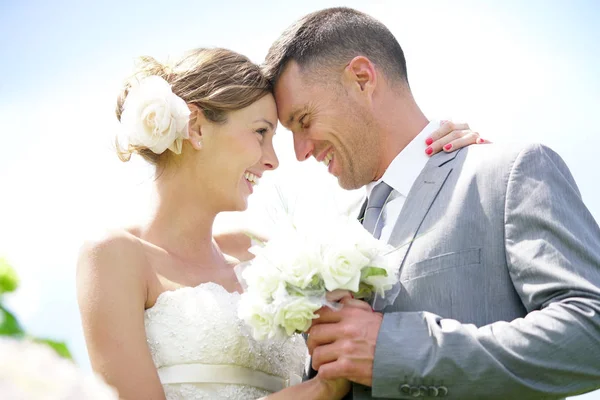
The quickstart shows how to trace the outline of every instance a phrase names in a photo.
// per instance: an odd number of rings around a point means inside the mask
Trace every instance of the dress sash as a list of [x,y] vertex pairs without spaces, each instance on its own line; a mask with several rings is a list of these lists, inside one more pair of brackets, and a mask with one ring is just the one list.
[[276,392],[293,385],[300,383],[303,379],[295,374],[291,374],[287,379],[248,368],[234,365],[217,365],[194,363],[196,364],[180,364],[158,368],[158,374],[162,384],[203,383],[236,384],[252,386],[272,392]]

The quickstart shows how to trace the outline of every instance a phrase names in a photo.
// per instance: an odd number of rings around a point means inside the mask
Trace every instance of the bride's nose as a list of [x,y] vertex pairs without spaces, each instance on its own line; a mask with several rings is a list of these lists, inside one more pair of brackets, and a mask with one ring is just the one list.
[[273,146],[272,143],[263,148],[263,154],[261,160],[261,162],[265,168],[265,170],[275,170],[279,165],[279,161]]

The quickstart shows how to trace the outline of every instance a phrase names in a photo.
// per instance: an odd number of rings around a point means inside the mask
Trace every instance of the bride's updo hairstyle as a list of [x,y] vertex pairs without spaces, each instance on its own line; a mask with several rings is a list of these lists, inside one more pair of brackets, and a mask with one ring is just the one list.
[[[218,48],[207,49],[201,48],[187,53],[179,60],[169,65],[164,65],[149,56],[140,57],[136,70],[125,83],[122,92],[117,100],[116,115],[121,122],[125,102],[132,85],[146,78],[154,76],[164,79],[171,87],[172,92],[186,103],[196,105],[203,113],[206,119],[215,123],[225,123],[229,112],[245,108],[273,91],[271,85],[261,72],[260,68],[246,57],[230,50]],[[165,151],[158,153],[142,145],[127,144],[123,146],[117,140],[117,154],[122,161],[128,161],[133,153],[137,153],[153,165],[158,166],[162,164],[169,151]]]

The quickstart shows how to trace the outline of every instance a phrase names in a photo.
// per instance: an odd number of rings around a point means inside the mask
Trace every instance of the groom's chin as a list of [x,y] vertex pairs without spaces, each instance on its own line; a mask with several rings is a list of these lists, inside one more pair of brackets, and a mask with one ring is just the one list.
[[354,190],[359,189],[364,186],[366,185],[366,183],[362,183],[358,180],[351,178],[353,177],[344,176],[344,174],[340,174],[342,175],[336,177],[338,181],[338,184],[342,189],[347,190]]

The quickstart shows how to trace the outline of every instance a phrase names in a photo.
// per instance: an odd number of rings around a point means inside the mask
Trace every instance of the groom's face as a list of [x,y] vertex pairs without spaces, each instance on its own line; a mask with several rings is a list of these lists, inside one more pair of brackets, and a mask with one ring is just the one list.
[[281,124],[293,132],[295,152],[298,160],[303,161],[312,156],[318,161],[327,165],[329,173],[337,177],[340,186],[346,189],[357,189],[372,181],[376,173],[377,163],[377,149],[372,116],[360,104],[347,94],[346,90],[340,82],[327,83],[307,77],[308,71],[304,71],[292,60],[283,71],[275,87],[275,92],[278,114]]

